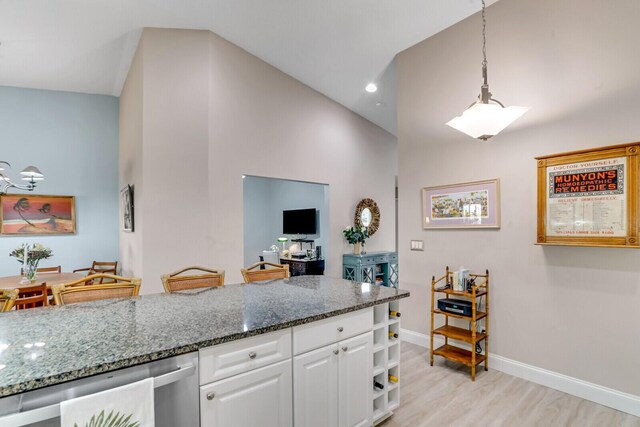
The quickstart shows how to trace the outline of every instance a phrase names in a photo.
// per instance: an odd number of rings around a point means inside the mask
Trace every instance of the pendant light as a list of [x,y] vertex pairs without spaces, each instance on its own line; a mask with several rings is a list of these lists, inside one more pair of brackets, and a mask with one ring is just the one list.
[[499,101],[493,98],[489,90],[487,74],[486,37],[485,0],[482,0],[482,33],[483,43],[482,47],[483,57],[482,67],[483,83],[481,87],[481,92],[477,100],[466,110],[461,115],[454,118],[445,124],[468,135],[485,141],[500,132],[524,114],[530,108],[513,106],[506,107]]
[[36,166],[29,166],[20,172],[22,176],[22,180],[27,183],[21,185],[13,182],[10,179],[5,173],[5,168],[2,166],[12,167],[7,161],[0,161],[0,195],[6,194],[12,187],[20,190],[33,191],[36,186],[38,181],[44,180],[44,176]]

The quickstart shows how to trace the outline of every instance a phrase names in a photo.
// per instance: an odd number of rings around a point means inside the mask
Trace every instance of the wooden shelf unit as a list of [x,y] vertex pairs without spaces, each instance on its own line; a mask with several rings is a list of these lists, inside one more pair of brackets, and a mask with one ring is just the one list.
[[388,316],[390,311],[399,311],[399,301],[394,301],[389,303],[381,304],[374,307],[374,348],[373,363],[374,367],[372,379],[384,385],[383,391],[374,388],[373,399],[373,424],[377,425],[392,415],[394,410],[400,405],[400,383],[395,384],[387,380],[390,374],[400,378],[400,338],[389,338],[389,332],[400,333],[400,319]]
[[[488,269],[484,274],[470,274],[470,277],[480,282],[472,286],[470,292],[464,291],[455,291],[451,289],[453,276],[453,272],[447,266],[445,275],[436,280],[435,276],[432,277],[431,302],[430,365],[433,366],[434,356],[440,356],[453,361],[465,364],[471,368],[471,379],[475,382],[476,366],[484,362],[484,371],[488,370],[489,306],[489,273]],[[437,308],[436,294],[443,294],[447,297],[454,296],[469,299],[472,303],[472,316],[467,316],[443,311]],[[450,318],[466,320],[470,323],[470,330],[450,324]],[[437,328],[435,326],[435,314],[444,316],[444,325]],[[434,348],[434,339],[435,335],[444,337],[444,345]],[[478,311],[478,301],[484,297],[485,311]],[[461,342],[472,348],[470,350],[451,343],[448,340]],[[476,352],[476,345],[484,341],[484,348],[481,354]],[[478,332],[478,321],[484,319],[484,332]]]

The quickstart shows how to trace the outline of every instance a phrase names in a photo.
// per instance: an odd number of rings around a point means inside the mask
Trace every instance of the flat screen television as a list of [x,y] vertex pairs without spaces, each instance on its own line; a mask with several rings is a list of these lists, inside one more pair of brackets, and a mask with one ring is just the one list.
[[316,209],[314,208],[309,209],[287,210],[283,211],[283,234],[316,234],[317,230],[316,217]]

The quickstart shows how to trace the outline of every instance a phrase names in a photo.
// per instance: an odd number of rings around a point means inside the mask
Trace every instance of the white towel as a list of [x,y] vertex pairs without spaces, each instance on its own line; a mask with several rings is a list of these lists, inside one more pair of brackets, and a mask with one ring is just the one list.
[[[153,377],[138,382],[77,398],[61,402],[61,427],[70,427],[103,426],[110,425],[117,418],[120,422],[114,422],[113,425],[131,427],[154,427],[155,423],[154,414],[154,394]],[[109,416],[109,423],[105,422]],[[128,421],[124,421],[128,417]]]

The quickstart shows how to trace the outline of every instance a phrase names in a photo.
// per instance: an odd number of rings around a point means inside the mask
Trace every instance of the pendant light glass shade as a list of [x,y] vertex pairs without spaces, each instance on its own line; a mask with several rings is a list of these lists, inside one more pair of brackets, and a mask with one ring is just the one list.
[[486,34],[485,1],[482,0],[482,50],[483,54],[482,69],[483,84],[481,86],[481,91],[476,102],[463,112],[461,116],[457,116],[445,124],[474,138],[480,139],[485,141],[500,132],[528,111],[529,107],[520,107],[514,106],[506,107],[500,102],[493,98],[489,90],[486,51]]
[[22,179],[24,181],[30,181],[28,182],[40,181],[44,180],[44,176],[37,167],[33,166],[29,166],[26,168],[21,172],[19,173],[23,176]]
[[476,102],[459,116],[457,116],[445,124],[474,138],[486,140],[500,132],[524,114],[530,108],[517,106],[503,107],[499,104]]

